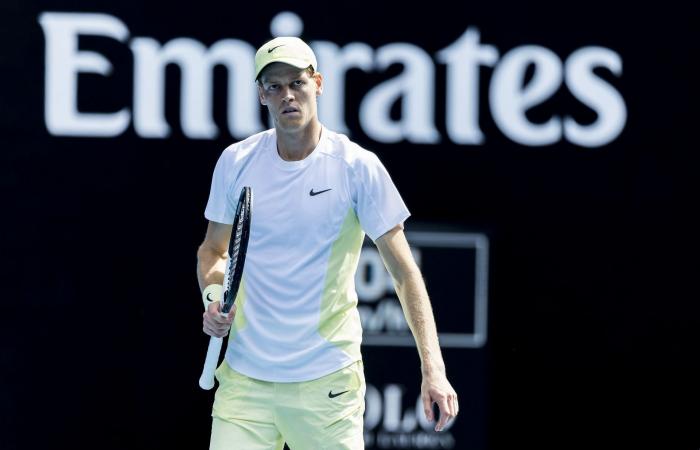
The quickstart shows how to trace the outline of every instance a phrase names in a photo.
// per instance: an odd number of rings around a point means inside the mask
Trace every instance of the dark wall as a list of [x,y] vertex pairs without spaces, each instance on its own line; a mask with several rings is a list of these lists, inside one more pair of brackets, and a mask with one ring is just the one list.
[[[671,3],[634,9],[602,3],[536,5],[438,2],[412,5],[369,2],[283,5],[201,1],[196,3],[128,2],[107,5],[84,1],[4,2],[0,8],[0,183],[2,199],[0,326],[0,449],[77,448],[207,448],[211,394],[196,387],[207,338],[201,331],[195,252],[207,226],[203,215],[213,166],[222,149],[239,137],[227,129],[226,70],[214,69],[213,119],[220,133],[214,138],[196,138],[182,126],[180,88],[184,75],[173,64],[166,69],[165,118],[172,130],[167,137],[149,137],[135,127],[133,118],[123,130],[108,137],[52,130],[47,121],[47,35],[38,18],[46,12],[103,13],[124,23],[130,35],[121,42],[104,36],[81,36],[79,50],[98,52],[112,63],[110,75],[82,73],[78,77],[77,105],[80,112],[109,113],[135,110],[135,57],[129,46],[137,37],[148,37],[162,44],[185,36],[208,47],[223,39],[240,39],[255,48],[270,38],[270,22],[280,11],[293,11],[304,21],[303,38],[342,46],[358,41],[375,50],[396,42],[410,43],[430,56],[434,70],[434,113],[429,115],[439,137],[436,142],[422,142],[404,128],[398,142],[384,142],[369,131],[358,112],[371,89],[404,73],[401,63],[368,71],[353,69],[346,73],[344,117],[352,138],[381,157],[413,213],[406,229],[459,231],[489,238],[488,290],[488,339],[482,348],[445,348],[447,371],[461,396],[463,413],[451,429],[450,447],[455,449],[649,447],[669,449],[698,448],[698,317],[696,205],[698,155],[695,150],[698,35],[698,15]],[[527,143],[507,133],[490,98],[495,73],[507,54],[523,46],[537,46],[556,56],[563,72],[568,57],[584,47],[600,47],[620,55],[621,71],[596,66],[589,75],[620,95],[626,110],[623,128],[600,145],[584,146],[565,135],[544,144]],[[495,47],[499,62],[478,67],[478,98],[467,97],[477,110],[483,142],[459,143],[448,130],[447,97],[464,100],[449,90],[448,67],[435,56],[470,29],[479,31],[481,44]],[[397,383],[406,389],[404,404],[413,403],[421,381],[416,350],[366,347],[367,379],[380,390]],[[563,80],[559,87],[526,109],[525,118],[534,126],[570,117],[586,128],[604,116],[611,106],[591,107]],[[535,81],[544,69],[530,64],[522,76],[522,90]],[[390,119],[400,122],[412,104],[397,102],[391,108]],[[436,313],[451,309],[448,293],[433,298]],[[387,444],[383,448],[428,448]],[[405,96],[422,88],[411,86]]]

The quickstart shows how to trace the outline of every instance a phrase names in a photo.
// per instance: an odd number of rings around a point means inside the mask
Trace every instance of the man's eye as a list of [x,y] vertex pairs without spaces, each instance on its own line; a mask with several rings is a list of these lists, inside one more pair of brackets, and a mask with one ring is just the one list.
[[300,86],[304,84],[303,81],[299,80],[296,80],[292,83],[296,86]]

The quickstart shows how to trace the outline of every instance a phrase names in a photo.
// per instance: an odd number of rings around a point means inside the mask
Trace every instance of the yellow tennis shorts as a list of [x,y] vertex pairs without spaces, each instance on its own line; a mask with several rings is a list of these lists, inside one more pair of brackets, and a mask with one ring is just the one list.
[[215,394],[210,450],[282,450],[285,442],[291,450],[318,450],[337,449],[364,450],[363,425],[365,382],[362,361],[358,361],[344,368],[318,379],[302,382],[269,382],[253,379],[235,371],[224,361],[215,372],[219,385]]

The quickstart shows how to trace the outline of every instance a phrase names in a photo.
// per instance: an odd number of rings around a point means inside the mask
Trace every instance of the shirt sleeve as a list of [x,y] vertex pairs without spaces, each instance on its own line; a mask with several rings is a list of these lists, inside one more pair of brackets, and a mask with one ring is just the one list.
[[374,153],[364,150],[360,163],[355,165],[355,185],[353,202],[355,206],[355,210],[362,228],[373,241],[398,225],[402,226],[404,221],[409,217],[410,213],[385,167]]
[[230,193],[230,176],[228,151],[224,151],[219,158],[214,170],[208,202],[206,206],[204,215],[208,220],[220,223],[229,224],[233,224],[234,212],[230,200],[229,191]]

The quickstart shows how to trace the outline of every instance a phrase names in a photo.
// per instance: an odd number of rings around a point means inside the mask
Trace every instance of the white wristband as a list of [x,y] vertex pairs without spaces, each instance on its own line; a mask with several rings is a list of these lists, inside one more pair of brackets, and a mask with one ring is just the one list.
[[202,293],[203,305],[206,312],[210,303],[221,301],[223,296],[223,286],[216,284],[211,284],[206,287]]

